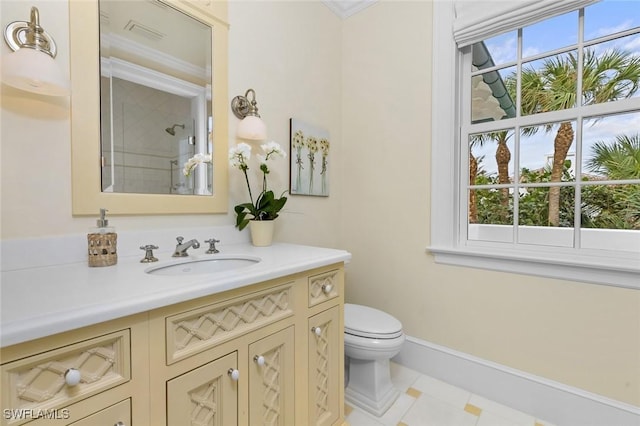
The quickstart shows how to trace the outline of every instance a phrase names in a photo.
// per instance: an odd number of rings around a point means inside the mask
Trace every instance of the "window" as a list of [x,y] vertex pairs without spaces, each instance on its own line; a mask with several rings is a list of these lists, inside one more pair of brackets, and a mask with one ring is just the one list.
[[[437,261],[584,281],[640,288],[640,98],[640,21],[631,2],[604,1],[539,20],[531,13],[531,23],[520,23],[506,31],[480,38],[460,48],[442,32],[453,21],[453,15],[446,5],[434,5],[434,57],[448,56],[450,61],[433,61],[451,64],[451,72],[434,65],[434,94],[433,175],[432,216],[432,250]],[[436,99],[447,96],[445,90],[459,95],[449,100],[445,108],[436,107]],[[450,170],[441,165],[446,159]]]

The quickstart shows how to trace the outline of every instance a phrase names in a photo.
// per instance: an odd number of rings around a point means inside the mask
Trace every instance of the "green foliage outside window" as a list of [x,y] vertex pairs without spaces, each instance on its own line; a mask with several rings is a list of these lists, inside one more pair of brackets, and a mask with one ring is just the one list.
[[[640,184],[600,185],[596,184],[581,186],[581,227],[589,228],[640,230]],[[621,180],[640,178],[640,135],[629,136],[620,135],[611,143],[599,142],[594,146],[592,158],[587,167],[598,175],[583,175],[582,181],[596,181],[600,178]],[[547,226],[549,210],[549,187],[526,187],[527,183],[543,183],[552,181],[550,167],[538,170],[521,169],[520,174],[521,189],[519,193],[519,225]],[[478,224],[496,224],[513,225],[513,195],[504,189],[474,189]],[[559,206],[559,227],[574,227],[574,197],[573,188],[569,186],[561,188]],[[480,158],[480,170],[475,180],[475,185],[498,185],[498,177],[488,175],[482,171]],[[561,181],[573,181],[574,177],[571,171],[571,160],[564,161]]]

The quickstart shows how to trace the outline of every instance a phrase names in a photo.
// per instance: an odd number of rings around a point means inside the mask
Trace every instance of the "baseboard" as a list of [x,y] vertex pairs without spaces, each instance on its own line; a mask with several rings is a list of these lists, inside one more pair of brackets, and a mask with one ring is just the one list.
[[640,426],[640,407],[624,403],[492,362],[419,339],[408,336],[401,352],[393,361],[419,372],[433,377],[536,417],[561,426]]

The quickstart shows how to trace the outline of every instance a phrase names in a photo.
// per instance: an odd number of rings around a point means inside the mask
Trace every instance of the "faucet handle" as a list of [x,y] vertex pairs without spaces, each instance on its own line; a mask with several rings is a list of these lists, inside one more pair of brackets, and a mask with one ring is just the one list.
[[144,263],[149,263],[158,261],[158,259],[153,255],[153,251],[154,249],[158,249],[159,247],[155,245],[145,245],[140,247],[141,250],[145,250],[145,257],[139,262]]
[[176,237],[176,239],[178,244],[182,244],[182,243],[184,239],[184,237],[180,236]]
[[219,251],[215,246],[215,244],[220,242],[221,241],[214,238],[212,238],[208,240],[205,240],[205,243],[209,243],[209,249],[205,252],[208,254],[212,254],[219,253]]

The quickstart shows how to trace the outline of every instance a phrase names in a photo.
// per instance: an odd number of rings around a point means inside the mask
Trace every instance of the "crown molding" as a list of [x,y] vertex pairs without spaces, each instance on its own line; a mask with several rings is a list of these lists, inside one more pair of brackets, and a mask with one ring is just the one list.
[[343,19],[347,18],[359,12],[368,7],[378,0],[321,0],[325,5],[338,16]]

